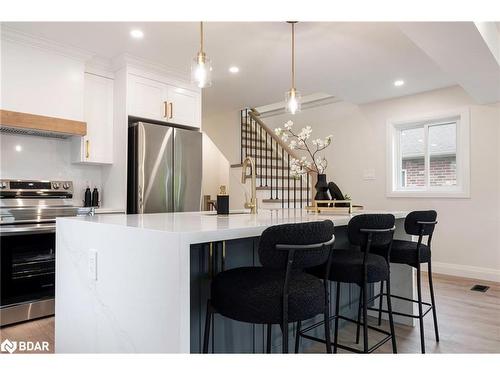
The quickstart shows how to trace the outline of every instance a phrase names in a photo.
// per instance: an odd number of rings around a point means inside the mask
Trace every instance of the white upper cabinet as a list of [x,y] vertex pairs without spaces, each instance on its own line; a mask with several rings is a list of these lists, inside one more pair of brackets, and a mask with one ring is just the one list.
[[113,81],[114,80],[89,73],[85,73],[84,110],[84,120],[87,124],[87,135],[73,140],[75,147],[75,162],[84,163],[88,163],[109,164],[113,163]]
[[1,80],[2,96],[1,109],[67,119],[81,121],[83,120],[84,62],[69,56],[33,47],[26,44],[18,43],[2,38],[1,49]]
[[176,85],[164,83],[159,80],[151,79],[139,76],[135,74],[129,74],[127,99],[128,101],[128,115],[136,117],[165,122],[197,128],[201,128],[201,92],[188,89]]
[[170,118],[170,122],[177,124],[189,126],[200,127],[201,123],[201,105],[200,94],[197,92],[178,87],[170,86],[168,88],[168,109],[167,113]]
[[166,121],[167,115],[167,93],[166,84],[131,74],[129,76],[129,89],[128,93],[129,111],[129,115],[149,119],[161,121]]

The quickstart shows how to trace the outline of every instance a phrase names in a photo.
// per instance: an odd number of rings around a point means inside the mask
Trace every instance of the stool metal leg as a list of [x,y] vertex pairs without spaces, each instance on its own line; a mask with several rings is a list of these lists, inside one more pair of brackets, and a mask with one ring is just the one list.
[[267,332],[266,349],[266,353],[271,353],[271,349],[272,329],[272,324],[267,324]]
[[360,288],[360,292],[358,304],[358,319],[356,333],[356,344],[359,344],[360,336],[361,319],[361,315],[362,311],[361,310],[362,306],[363,290],[364,289]]
[[335,316],[334,337],[334,353],[337,353],[338,335],[338,327],[340,303],[340,292],[341,294],[340,287],[340,282],[336,282],[336,293],[335,312]]
[[395,331],[393,318],[392,309],[391,297],[390,280],[390,275],[386,285],[387,291],[387,307],[389,318],[391,337],[393,352],[395,355],[397,352],[397,348]]
[[288,323],[287,321],[283,324],[281,325],[282,331],[282,353],[284,354],[288,354]]
[[297,324],[296,329],[295,342],[295,346],[294,351],[296,354],[299,353],[300,339],[300,335],[299,333],[301,329],[301,321],[298,321]]
[[362,305],[363,313],[363,341],[364,353],[368,353],[369,348],[368,341],[368,325],[367,312],[368,302],[367,304],[368,299],[367,286],[366,278],[365,276],[365,280],[363,283],[363,307]]
[[327,281],[325,279],[325,304],[324,319],[324,323],[326,351],[328,353],[332,353],[331,343],[330,328],[330,317],[329,302],[329,298]]
[[381,325],[382,317],[382,311],[383,299],[383,295],[384,281],[382,280],[380,285],[380,289],[379,306],[378,323],[379,327]]
[[210,305],[210,301],[208,301],[207,304],[206,316],[204,333],[203,348],[202,352],[204,353],[208,353],[209,340],[210,336],[210,325],[212,318],[212,309]]
[[420,330],[421,348],[421,352],[425,354],[425,346],[424,327],[423,320],[422,301],[421,280],[421,270],[420,263],[418,263],[417,266],[417,286],[418,300],[419,318]]
[[431,301],[432,306],[433,318],[435,334],[436,341],[439,342],[439,333],[437,320],[437,316],[435,300],[434,293],[432,277],[431,259],[430,261],[429,259],[428,267],[429,287],[430,287]]

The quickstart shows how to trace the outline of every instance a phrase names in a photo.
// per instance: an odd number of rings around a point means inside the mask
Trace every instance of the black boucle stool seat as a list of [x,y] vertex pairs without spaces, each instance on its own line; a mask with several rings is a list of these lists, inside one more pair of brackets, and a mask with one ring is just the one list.
[[[417,242],[408,241],[402,240],[394,240],[392,246],[390,256],[390,260],[392,263],[405,264],[416,267],[418,263],[427,263],[430,261],[431,257],[430,247],[425,244],[420,244],[420,260],[418,260],[417,251]],[[385,257],[387,252],[385,248],[375,248],[371,249],[373,253]]]
[[[432,311],[433,315],[434,327],[436,341],[439,342],[439,333],[437,321],[437,316],[432,276],[431,245],[433,233],[437,222],[437,212],[433,210],[415,211],[409,213],[405,220],[405,230],[408,235],[414,236],[418,236],[417,242],[401,240],[394,240],[391,248],[389,252],[384,248],[375,246],[371,252],[381,255],[390,263],[403,264],[416,268],[417,280],[417,300],[396,295],[392,295],[389,290],[384,294],[384,281],[381,282],[380,293],[371,298],[370,303],[379,297],[379,304],[378,308],[368,308],[371,310],[375,310],[379,312],[378,324],[380,325],[382,313],[387,311],[382,309],[382,298],[386,296],[409,302],[418,304],[418,314],[411,314],[395,311],[392,314],[419,319],[421,348],[422,353],[425,353],[425,340],[423,319],[428,312]],[[425,302],[422,299],[421,282],[421,264],[427,263],[429,284],[431,303]],[[424,243],[425,236],[428,240]],[[424,312],[424,306],[428,308]]]
[[[298,322],[312,318],[319,314],[324,314],[326,351],[331,352],[328,312],[329,300],[327,284],[323,280],[329,278],[327,273],[320,279],[302,270],[330,262],[334,237],[334,228],[332,220],[314,222],[278,225],[267,228],[260,236],[258,254],[262,267],[241,267],[222,271],[213,278],[211,285],[211,297],[207,302],[207,308],[203,346],[203,352],[208,353],[211,322],[215,313],[234,320],[250,323],[267,325],[266,352],[271,353],[272,324],[279,324],[282,332],[282,353],[288,353],[289,323]],[[298,341],[296,340],[294,352],[298,352]],[[329,267],[323,267],[326,272]]]
[[[347,283],[356,283],[359,285],[363,283],[364,273],[363,263],[365,254],[360,251],[349,249],[334,249],[332,256],[329,280]],[[389,267],[383,256],[368,253],[366,259],[366,267],[367,271],[366,275],[368,283],[378,282],[387,279],[389,274]],[[319,266],[307,270],[312,274],[318,277],[322,277],[325,273],[325,266]]]
[[[260,267],[243,267],[233,269],[220,273],[213,279],[211,287],[211,301],[214,308],[222,315],[235,320],[258,324],[280,324],[282,320],[282,290],[285,279],[285,272],[280,269],[276,269]],[[323,282],[316,277],[297,270],[291,278],[289,286],[288,307],[288,322],[294,322],[309,319],[323,312],[325,307]]]
[[[334,249],[328,262],[330,263],[308,268],[307,271],[318,277],[326,277],[330,281],[334,281],[336,285],[335,302],[335,315],[327,318],[334,321],[334,339],[333,346],[335,354],[339,348],[358,353],[371,353],[388,341],[392,340],[393,353],[397,353],[397,349],[390,297],[387,298],[390,332],[369,325],[367,317],[368,305],[368,284],[385,281],[390,294],[390,281],[389,262],[382,256],[370,252],[375,246],[385,250],[386,254],[390,254],[395,226],[395,217],[390,214],[362,214],[353,217],[349,222],[347,232],[351,249]],[[355,283],[361,287],[360,300],[358,311],[358,321],[340,314],[340,282],[345,283]],[[359,343],[360,328],[363,327],[363,350],[338,343],[339,319],[350,321],[357,324],[356,343]],[[297,336],[320,342],[326,341],[307,333],[322,323],[316,323],[302,330],[300,321]],[[370,347],[368,337],[368,329],[376,331],[386,336]]]

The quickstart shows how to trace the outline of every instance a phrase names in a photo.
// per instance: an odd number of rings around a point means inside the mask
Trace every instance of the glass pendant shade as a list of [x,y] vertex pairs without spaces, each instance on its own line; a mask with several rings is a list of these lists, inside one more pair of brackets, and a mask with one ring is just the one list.
[[296,114],[294,113],[300,112],[301,108],[301,93],[294,88],[291,89],[291,90],[285,93],[285,109],[287,113]]
[[200,52],[192,59],[191,70],[191,82],[195,84],[200,88],[210,87],[212,84],[211,76],[212,70],[211,60],[202,52]]

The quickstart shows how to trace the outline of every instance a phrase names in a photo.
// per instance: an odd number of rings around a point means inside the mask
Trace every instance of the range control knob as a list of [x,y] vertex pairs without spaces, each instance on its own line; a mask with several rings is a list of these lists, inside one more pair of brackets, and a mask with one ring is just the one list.
[[59,185],[60,187],[59,183],[55,182],[52,184],[53,189],[59,189]]
[[6,182],[1,182],[0,184],[0,188],[3,189],[5,189],[7,186]]
[[66,190],[70,188],[70,184],[66,182],[63,184],[63,188]]

